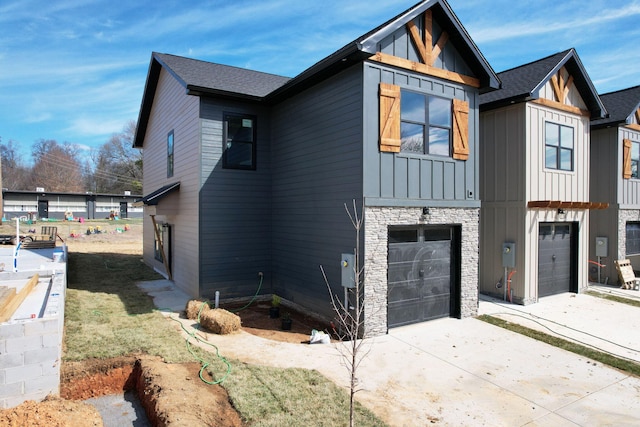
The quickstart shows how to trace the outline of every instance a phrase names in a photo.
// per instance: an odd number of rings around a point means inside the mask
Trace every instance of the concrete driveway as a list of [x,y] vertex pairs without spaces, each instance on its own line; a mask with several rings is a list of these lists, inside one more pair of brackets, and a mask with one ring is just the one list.
[[[579,356],[472,318],[460,320],[447,318],[394,329],[387,335],[365,341],[366,355],[358,371],[360,391],[356,398],[392,426],[640,426],[640,379]],[[564,335],[569,336],[568,331],[580,335],[580,341],[597,340],[600,348],[637,360],[640,347],[640,309],[586,295],[561,294],[527,307],[512,305],[489,299],[480,301],[480,314],[492,314],[531,326],[549,322]],[[318,370],[341,386],[347,386],[348,373],[342,362],[338,344],[301,345],[269,341],[243,332],[228,336],[206,335],[207,339],[218,347],[224,356],[252,363],[284,367],[299,367]],[[143,284],[159,308],[173,304],[177,312],[184,308],[187,298],[164,281]]]

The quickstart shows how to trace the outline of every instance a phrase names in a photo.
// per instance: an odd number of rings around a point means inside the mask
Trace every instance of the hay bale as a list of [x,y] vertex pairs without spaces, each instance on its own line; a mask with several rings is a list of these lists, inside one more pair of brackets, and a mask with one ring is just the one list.
[[[197,320],[199,312],[202,317],[202,313],[210,310],[209,304],[205,301],[193,300],[188,301],[185,311],[187,318],[193,320]],[[204,308],[203,306],[204,303]]]
[[240,317],[224,309],[216,308],[217,309],[212,309],[202,313],[200,317],[200,323],[203,327],[212,332],[218,334],[228,334],[236,331],[240,329],[241,325]]

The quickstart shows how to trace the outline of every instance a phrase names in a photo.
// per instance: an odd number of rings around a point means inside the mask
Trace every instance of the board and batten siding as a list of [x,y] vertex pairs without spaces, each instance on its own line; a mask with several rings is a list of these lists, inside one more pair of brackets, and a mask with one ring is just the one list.
[[[528,167],[526,181],[526,200],[535,200],[588,201],[589,199],[590,123],[588,117],[567,113],[536,104],[528,103],[527,108],[528,123],[527,142],[527,163]],[[574,166],[573,171],[564,171],[545,168],[545,124],[548,122],[571,127],[574,131]]]
[[625,209],[640,209],[640,179],[636,178],[626,179],[622,179],[623,149],[623,140],[628,139],[634,142],[640,142],[640,132],[626,127],[622,126],[618,128],[618,144],[616,168],[616,177],[619,183],[617,195],[620,208]]
[[[203,97],[201,102],[202,164],[200,176],[201,184],[199,203],[193,206],[200,211],[198,225],[200,232],[198,238],[202,251],[191,253],[199,262],[201,297],[214,298],[216,291],[220,291],[220,299],[251,296],[258,288],[260,281],[259,272],[264,273],[262,293],[270,293],[271,267],[271,188],[270,121],[268,110],[258,105]],[[222,160],[224,119],[224,113],[245,114],[254,116],[256,129],[256,170],[224,169]]]
[[[198,206],[200,157],[199,113],[199,97],[186,95],[184,86],[179,84],[171,74],[162,69],[160,75],[143,145],[144,194],[148,194],[168,184],[181,181],[180,189],[162,199],[156,208],[156,220],[172,225],[172,239],[170,243],[172,258],[172,271],[175,284],[194,298],[198,296],[198,258],[192,255],[199,252],[198,237]],[[145,211],[144,220],[144,261],[161,272],[165,271],[163,264],[154,258],[154,246],[155,236],[150,215]],[[167,134],[173,130],[174,134],[174,173],[172,177],[167,177]]]
[[[500,297],[504,296],[504,288],[498,288],[495,284],[504,282],[504,270],[502,266],[502,242],[523,242],[525,238],[525,217],[526,213],[525,190],[525,180],[527,167],[525,138],[526,122],[525,116],[526,108],[524,102],[503,108],[488,111],[480,113],[480,171],[480,197],[482,201],[480,220],[480,249],[479,288],[482,293],[495,295]],[[518,274],[512,277],[512,287],[515,295],[524,295],[524,282]],[[516,271],[524,271],[525,256],[516,256],[516,267]],[[517,247],[516,254],[521,249]]]
[[[364,62],[364,69],[364,171],[364,193],[367,206],[392,206],[479,207],[479,185],[477,177],[479,169],[478,142],[478,97],[477,90],[440,79],[383,66],[376,63]],[[451,157],[405,153],[379,152],[379,86],[381,82],[397,85],[403,88],[430,95],[453,99],[460,99],[469,102],[469,156],[467,160],[456,160]]]
[[334,292],[342,296],[340,262],[342,253],[354,253],[356,233],[349,220],[344,205],[351,207],[354,199],[362,216],[362,68],[358,64],[275,106],[272,113],[273,213],[273,291],[294,302],[325,316],[332,316],[328,290],[319,267],[324,267]]

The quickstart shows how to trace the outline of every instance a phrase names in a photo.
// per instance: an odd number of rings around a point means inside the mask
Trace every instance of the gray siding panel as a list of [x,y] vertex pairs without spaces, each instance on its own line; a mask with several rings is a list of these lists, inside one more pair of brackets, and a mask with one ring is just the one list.
[[340,253],[352,252],[355,245],[355,232],[344,209],[344,203],[351,205],[352,199],[361,200],[362,188],[362,87],[360,66],[352,68],[276,106],[272,115],[273,131],[272,151],[273,165],[273,291],[294,302],[313,308],[321,314],[331,315],[328,292],[319,268],[323,264],[335,292],[340,292]]
[[[479,183],[477,177],[479,167],[477,122],[478,123],[477,93],[475,89],[440,80],[434,77],[413,75],[407,71],[393,70],[375,63],[365,63],[364,106],[366,121],[364,125],[364,193],[368,206],[381,206],[388,205],[390,199],[393,206],[419,206],[440,205],[446,201],[452,207],[479,207]],[[447,157],[422,155],[383,153],[379,151],[379,106],[378,95],[380,82],[395,84],[428,94],[449,98],[463,99],[469,102],[469,129],[470,155],[468,160],[462,161]]]
[[[269,117],[266,111],[256,106],[202,98],[201,105],[202,159],[201,182],[199,209],[201,213],[199,222],[200,234],[200,295],[211,298],[219,290],[223,299],[251,295],[255,292],[259,283],[258,271],[264,273],[263,293],[268,293],[271,266],[270,243],[271,204],[269,195],[271,190],[270,169],[270,136]],[[256,116],[257,139],[256,170],[222,169],[223,113],[240,113]]]

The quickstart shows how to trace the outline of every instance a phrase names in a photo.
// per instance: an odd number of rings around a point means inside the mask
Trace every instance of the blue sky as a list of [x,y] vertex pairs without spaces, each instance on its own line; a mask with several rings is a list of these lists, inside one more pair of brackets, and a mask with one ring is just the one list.
[[[137,119],[151,53],[157,51],[292,77],[351,41],[414,5],[418,0],[333,0],[311,1],[289,0],[213,0],[209,1],[139,0],[124,2],[108,0],[3,0],[0,7],[0,136],[5,144],[11,139],[19,146],[25,160],[29,161],[31,145],[41,138],[77,144],[88,151],[105,143],[113,133],[120,132],[128,121]],[[449,0],[451,7],[496,72],[536,60],[574,46],[598,92],[603,93],[640,85],[640,0],[564,0],[515,1],[511,0]]]

